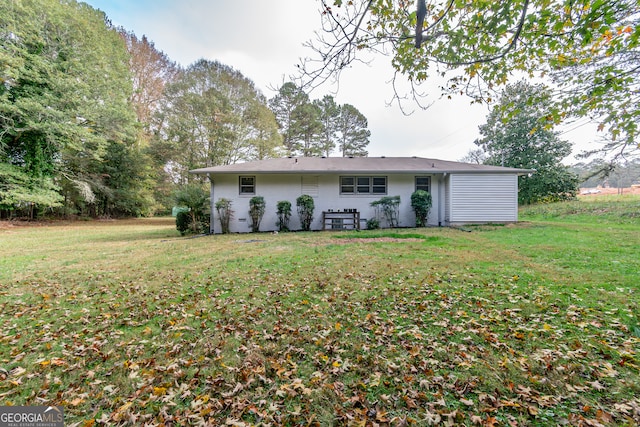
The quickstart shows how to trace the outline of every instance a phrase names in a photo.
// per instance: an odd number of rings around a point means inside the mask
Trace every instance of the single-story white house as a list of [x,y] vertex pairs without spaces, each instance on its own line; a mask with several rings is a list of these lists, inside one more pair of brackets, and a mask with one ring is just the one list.
[[206,175],[210,178],[211,220],[211,233],[221,233],[221,227],[214,207],[217,200],[224,198],[232,201],[233,216],[230,225],[230,232],[250,232],[249,201],[253,196],[262,196],[266,202],[266,211],[260,226],[261,232],[278,230],[276,208],[278,201],[288,200],[292,205],[292,214],[289,226],[291,230],[302,229],[296,210],[296,199],[303,194],[313,196],[315,206],[312,230],[344,228],[366,228],[366,221],[375,215],[375,209],[369,205],[384,196],[401,196],[398,227],[415,227],[415,216],[410,203],[411,194],[419,188],[431,193],[433,202],[427,224],[437,226],[476,223],[508,223],[518,221],[518,176],[533,173],[533,170],[474,164],[415,157],[286,157],[196,169],[190,173]]

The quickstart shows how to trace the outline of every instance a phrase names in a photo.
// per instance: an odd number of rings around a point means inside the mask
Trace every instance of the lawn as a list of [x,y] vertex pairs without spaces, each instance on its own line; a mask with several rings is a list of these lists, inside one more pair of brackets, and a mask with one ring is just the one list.
[[181,238],[171,218],[0,226],[0,405],[63,405],[67,426],[118,425],[313,425],[480,425],[484,426],[533,425],[637,425],[640,421],[640,198],[535,206],[522,211],[520,224],[373,231],[224,235]]

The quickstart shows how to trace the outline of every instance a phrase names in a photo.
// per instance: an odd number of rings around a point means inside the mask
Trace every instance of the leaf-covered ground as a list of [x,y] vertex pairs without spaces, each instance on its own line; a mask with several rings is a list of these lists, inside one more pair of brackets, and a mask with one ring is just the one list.
[[640,315],[637,272],[640,268],[640,223],[588,224],[533,221],[505,227],[470,227],[471,232],[452,229],[403,230],[353,233],[291,233],[178,238],[171,221],[142,221],[4,228],[0,233],[3,255],[0,291],[0,405],[64,405],[67,425],[230,425],[235,426],[324,425],[478,425],[482,426],[569,425],[573,426],[630,425],[640,424]]

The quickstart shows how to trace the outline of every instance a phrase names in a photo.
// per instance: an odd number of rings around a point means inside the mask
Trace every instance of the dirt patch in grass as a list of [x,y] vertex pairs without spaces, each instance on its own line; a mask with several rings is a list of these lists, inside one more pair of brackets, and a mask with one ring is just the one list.
[[370,238],[354,238],[332,239],[331,242],[333,244],[339,244],[362,243],[371,243],[382,242],[391,243],[414,242],[423,242],[425,239],[415,238],[404,238],[382,237],[374,237]]
[[354,244],[359,244],[388,243],[398,243],[421,242],[425,242],[425,239],[413,238],[405,238],[383,237],[375,237],[371,238],[333,238],[314,243],[310,246],[317,247],[322,247],[336,245],[342,246]]

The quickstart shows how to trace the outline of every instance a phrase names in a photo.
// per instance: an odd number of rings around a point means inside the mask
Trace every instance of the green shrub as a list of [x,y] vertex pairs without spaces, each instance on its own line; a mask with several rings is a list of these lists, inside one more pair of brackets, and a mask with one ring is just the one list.
[[[209,192],[201,184],[187,184],[176,190],[173,196],[176,206],[182,208],[190,216],[188,224],[188,229],[181,231],[181,234],[194,233],[201,233],[208,232],[210,220],[210,216],[208,212],[209,200]],[[176,224],[178,228],[178,214],[176,214]],[[184,226],[184,218],[183,221],[180,226]]]
[[249,213],[251,220],[251,226],[252,232],[258,232],[259,230],[260,224],[265,212],[266,208],[266,203],[263,196],[255,196],[250,199],[249,206]]
[[411,196],[411,205],[415,213],[416,219],[416,227],[426,227],[429,214],[432,204],[432,197],[430,193],[424,190],[416,190]]
[[291,206],[292,208],[291,202],[287,201],[277,201],[277,215],[278,219],[276,224],[278,227],[279,231],[289,231],[289,222],[291,215]]
[[184,236],[190,229],[192,218],[190,212],[184,210],[180,210],[176,215],[176,227],[180,234]]
[[385,196],[378,200],[370,203],[370,205],[376,209],[376,217],[380,217],[380,213],[385,218],[387,222],[389,227],[394,228],[398,226],[399,218],[399,206],[401,201],[400,196]]
[[366,221],[366,226],[368,230],[372,230],[379,229],[380,227],[380,223],[378,219],[376,218],[371,218]]
[[232,200],[224,198],[220,198],[215,204],[215,207],[218,214],[218,218],[220,222],[223,235],[230,233],[230,221],[233,216],[233,211],[231,208]]
[[298,214],[299,215],[302,228],[305,231],[309,231],[313,220],[314,207],[314,201],[312,197],[308,195],[302,195],[297,198],[296,202]]

